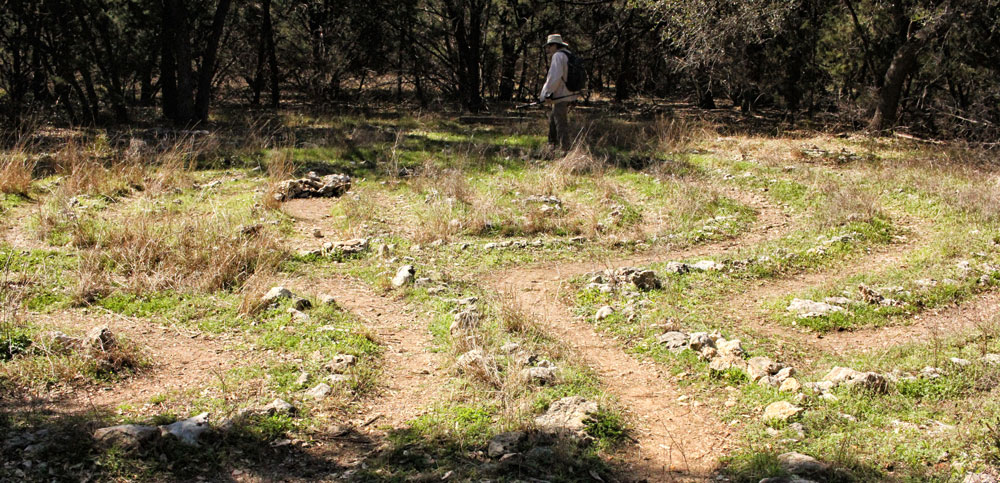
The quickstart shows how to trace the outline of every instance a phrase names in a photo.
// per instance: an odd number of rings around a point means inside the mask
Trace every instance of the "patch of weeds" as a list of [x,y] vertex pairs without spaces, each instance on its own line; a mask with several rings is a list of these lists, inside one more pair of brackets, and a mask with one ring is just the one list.
[[604,448],[608,448],[624,441],[627,433],[627,428],[625,422],[622,417],[621,413],[608,410],[604,408],[598,408],[600,409],[585,422],[585,429],[588,434],[598,440],[599,444]]

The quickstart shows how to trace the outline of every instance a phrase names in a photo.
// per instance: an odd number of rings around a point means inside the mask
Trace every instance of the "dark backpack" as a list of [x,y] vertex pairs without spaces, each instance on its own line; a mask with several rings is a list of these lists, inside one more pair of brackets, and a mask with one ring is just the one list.
[[568,68],[565,85],[570,92],[577,92],[585,88],[587,83],[587,74],[585,65],[583,59],[567,49],[561,50],[568,56]]

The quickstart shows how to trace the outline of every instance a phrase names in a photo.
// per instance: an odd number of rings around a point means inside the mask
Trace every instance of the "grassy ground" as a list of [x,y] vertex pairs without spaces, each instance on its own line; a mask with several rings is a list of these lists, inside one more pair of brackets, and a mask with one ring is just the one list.
[[[601,376],[511,297],[499,295],[486,280],[527,267],[642,258],[663,283],[659,289],[604,292],[586,276],[571,278],[562,302],[641,363],[652,361],[736,432],[736,449],[716,455],[715,474],[736,482],[784,474],[776,456],[791,450],[813,455],[836,468],[830,479],[947,481],[1000,463],[996,383],[1000,369],[983,358],[1000,351],[996,317],[979,314],[974,325],[945,326],[930,340],[819,350],[809,340],[910,325],[993,292],[1000,281],[1000,177],[989,153],[962,146],[929,146],[896,139],[802,133],[783,136],[719,135],[713,126],[676,120],[588,119],[586,141],[565,156],[547,152],[538,122],[501,126],[469,126],[435,116],[393,118],[289,115],[252,128],[222,119],[213,134],[151,137],[144,132],[64,131],[53,145],[29,137],[0,153],[0,358],[2,479],[56,479],[83,474],[98,480],[162,480],[268,478],[392,480],[540,478],[548,480],[612,479],[628,474],[630,450],[643,432],[622,395],[605,392]],[[365,311],[324,304],[316,292],[301,293],[310,303],[305,319],[290,311],[293,299],[266,308],[257,301],[270,287],[292,279],[308,286],[331,276],[354,280],[388,303],[405,305],[440,364],[429,375],[437,389],[415,417],[394,426],[370,420],[387,397],[387,365],[399,342],[375,332]],[[804,389],[801,396],[752,383],[739,371],[715,372],[692,351],[672,352],[657,341],[665,330],[704,331],[740,338],[748,356],[765,356],[795,365],[799,383],[818,382],[836,365],[894,376],[885,393],[839,387],[823,398]],[[169,441],[138,451],[100,445],[89,436],[95,428],[118,423],[166,424],[204,411],[234,422],[195,450]],[[352,175],[352,189],[313,215],[298,215],[269,197],[278,182],[311,171]],[[533,420],[565,396],[581,396],[599,403],[582,439],[550,436],[538,431]],[[53,329],[77,338],[103,323],[117,332],[115,350],[67,349],[52,340]],[[303,394],[344,354],[357,358],[328,398],[316,401]],[[525,431],[521,457],[499,460],[486,454],[490,438],[507,431]],[[786,310],[792,299],[820,300],[849,297],[841,312],[803,318]],[[788,422],[762,421],[761,409],[777,400],[793,400],[805,410]],[[366,238],[361,253],[308,254],[325,241]],[[555,378],[542,383],[525,376],[525,353],[557,367]],[[297,413],[235,417],[278,397],[296,404]],[[171,358],[186,350],[209,369],[172,374]],[[693,262],[716,261],[721,269],[671,274],[668,262]],[[398,289],[388,282],[404,263],[417,266],[416,282]],[[455,315],[474,307],[476,323],[454,330]],[[459,362],[471,350],[485,355],[476,365]],[[598,322],[592,316],[605,304],[616,311]],[[890,302],[864,300],[862,285]],[[788,220],[783,228],[764,227],[775,219]]]

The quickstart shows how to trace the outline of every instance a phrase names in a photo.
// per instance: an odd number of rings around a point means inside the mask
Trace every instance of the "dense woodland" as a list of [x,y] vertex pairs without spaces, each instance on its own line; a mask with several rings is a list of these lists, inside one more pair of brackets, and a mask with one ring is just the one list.
[[902,125],[918,133],[992,141],[1000,119],[1000,0],[600,0],[372,0],[365,2],[337,0],[269,0],[234,2],[227,0],[0,0],[0,115],[7,124],[42,117],[76,125],[134,122],[154,107],[161,118],[185,125],[209,120],[212,106],[228,104],[274,107],[288,103],[323,108],[370,103],[409,103],[429,108],[460,108],[474,112],[493,109],[532,98],[543,80],[547,63],[542,44],[547,33],[560,32],[589,65],[589,98],[624,101],[638,97],[687,100],[702,108],[737,107],[744,113],[767,110],[795,120],[829,113],[839,120],[877,131]]

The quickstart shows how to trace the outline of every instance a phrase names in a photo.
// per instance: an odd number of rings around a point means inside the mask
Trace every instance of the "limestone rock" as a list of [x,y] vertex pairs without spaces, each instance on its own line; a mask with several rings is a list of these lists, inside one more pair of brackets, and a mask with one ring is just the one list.
[[691,268],[701,271],[718,271],[723,269],[725,267],[720,263],[716,262],[712,260],[702,260],[691,265]]
[[557,367],[549,366],[541,366],[539,367],[530,367],[523,370],[524,376],[529,380],[543,384],[548,384],[554,382],[558,371]]
[[91,329],[86,335],[84,341],[89,347],[96,350],[105,351],[113,349],[117,343],[114,335],[107,326],[98,326]]
[[764,420],[777,420],[786,421],[797,415],[804,410],[802,408],[794,405],[786,401],[778,401],[768,405],[765,409],[763,417]]
[[747,363],[742,358],[731,355],[724,354],[711,360],[709,366],[711,370],[718,371],[724,371],[731,368],[735,368],[743,371],[747,371]]
[[333,296],[325,293],[321,293],[317,297],[321,305],[330,306],[336,306],[337,302]]
[[715,343],[706,332],[690,333],[688,344],[693,351],[700,351],[704,347],[714,347]]
[[810,456],[801,453],[793,452],[789,452],[778,455],[778,459],[779,463],[784,471],[796,475],[821,476],[829,470],[829,466],[821,462]]
[[307,322],[310,320],[309,315],[293,307],[289,307],[286,311],[287,313],[291,314],[293,319],[297,321],[303,322]]
[[266,415],[292,415],[296,412],[296,408],[291,404],[279,398],[277,398],[269,404],[263,407],[262,410]]
[[689,340],[688,335],[682,332],[672,331],[663,334],[658,337],[658,342],[663,345],[668,349],[675,352],[678,352],[686,348]]
[[730,340],[720,339],[716,344],[717,349],[721,355],[730,355],[739,358],[743,357],[744,353],[740,339],[734,339]]
[[647,290],[658,289],[662,286],[660,281],[652,270],[645,270],[637,273],[631,278],[631,282],[638,288],[641,290]]
[[342,373],[356,364],[356,358],[354,355],[346,354],[336,354],[333,360],[325,365],[325,369],[335,373]]
[[332,392],[332,388],[327,384],[323,383],[319,383],[311,389],[306,392],[305,395],[314,399],[321,400],[328,396]]
[[277,286],[270,289],[261,299],[261,304],[270,305],[278,303],[280,299],[291,298],[293,295],[291,291],[281,286]]
[[789,392],[793,393],[798,392],[801,388],[801,384],[793,377],[784,380],[779,388],[780,392]]
[[165,436],[169,434],[177,438],[183,443],[192,446],[199,446],[199,439],[202,433],[210,429],[208,418],[209,414],[205,412],[191,418],[183,420],[161,427],[161,435]]
[[414,265],[403,265],[397,272],[392,281],[392,285],[396,287],[400,287],[412,283],[415,277],[416,271]]
[[665,269],[667,273],[678,274],[685,274],[691,270],[691,266],[685,263],[681,262],[672,261],[668,262]]
[[546,413],[535,418],[535,422],[539,427],[551,431],[567,431],[580,434],[585,428],[587,419],[598,411],[598,403],[590,401],[580,396],[569,396],[553,402]]
[[141,447],[145,444],[154,440],[160,436],[160,431],[157,427],[131,424],[127,424],[97,429],[93,434],[93,438],[100,443],[111,446],[116,446],[126,449],[136,449]]
[[782,369],[781,365],[765,357],[754,357],[749,360],[747,366],[747,372],[751,382],[756,382],[761,379],[773,375]]
[[792,301],[787,308],[787,311],[797,313],[800,317],[804,317],[808,318],[813,317],[825,316],[835,312],[845,312],[844,308],[836,305],[832,305],[824,302],[818,302],[810,300],[795,298]]
[[610,306],[605,305],[598,309],[595,315],[595,320],[598,321],[604,320],[614,314],[615,310]]
[[513,431],[499,434],[495,436],[488,442],[487,455],[491,458],[497,458],[510,453],[516,453],[519,445],[526,436],[524,432],[518,431]]
[[983,360],[986,364],[991,365],[1000,365],[1000,354],[989,353],[983,356]]
[[276,201],[284,201],[297,198],[322,197],[339,197],[348,191],[351,186],[351,178],[343,174],[334,174],[320,177],[311,171],[305,178],[282,181],[276,188],[273,196]]
[[951,363],[957,366],[963,367],[968,366],[972,364],[969,360],[953,357],[949,359]]
[[995,475],[988,473],[967,473],[963,479],[963,483],[996,483],[1000,482],[1000,480]]

